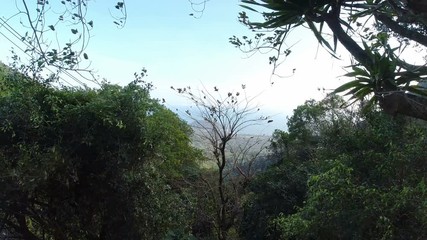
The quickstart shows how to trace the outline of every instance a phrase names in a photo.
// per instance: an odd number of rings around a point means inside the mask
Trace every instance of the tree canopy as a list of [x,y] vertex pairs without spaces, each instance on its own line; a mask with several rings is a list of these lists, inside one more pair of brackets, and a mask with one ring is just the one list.
[[416,121],[401,117],[392,117],[377,110],[362,110],[358,108],[342,110],[341,106],[343,99],[330,97],[320,101],[309,101],[295,109],[294,113],[288,122],[288,132],[277,130],[272,138],[273,157],[280,157],[280,162],[261,174],[250,184],[245,204],[245,210],[240,229],[245,239],[412,239],[426,238],[427,234],[425,227],[426,195],[426,172],[427,166],[425,150],[427,135],[425,121]]
[[276,55],[270,57],[270,62],[275,64],[282,55],[290,54],[290,49],[286,49],[283,44],[293,28],[306,27],[310,29],[319,43],[331,54],[335,56],[337,46],[339,42],[353,57],[356,62],[347,76],[356,78],[338,88],[334,92],[346,92],[354,99],[367,101],[371,104],[378,103],[388,113],[393,115],[400,114],[426,120],[427,116],[426,90],[423,81],[427,74],[427,68],[424,63],[413,63],[411,59],[404,58],[402,52],[410,46],[424,50],[427,46],[427,5],[424,1],[416,0],[348,0],[333,1],[325,0],[314,1],[308,0],[242,0],[243,7],[251,12],[263,16],[263,21],[251,21],[250,15],[242,11],[239,16],[240,21],[256,33],[254,38],[242,37],[244,38],[233,37],[229,40],[237,47],[251,51],[256,51],[266,47],[276,51]]
[[[127,86],[105,85],[96,90],[72,88],[57,89],[49,85],[40,83],[12,71],[0,78],[0,164],[0,233],[12,237],[27,239],[154,239],[165,237],[168,232],[177,229],[189,232],[191,207],[184,203],[184,187],[177,188],[183,176],[197,172],[196,160],[199,153],[190,145],[189,135],[192,130],[172,112],[150,97],[151,84],[142,83],[138,78]],[[170,218],[164,218],[165,211]]]
[[[32,15],[27,0],[22,0],[22,14],[28,16],[29,34],[23,41],[32,41],[33,62],[18,71],[0,65],[0,191],[0,238],[33,239],[320,239],[427,239],[427,154],[427,124],[427,109],[425,80],[427,69],[424,63],[414,63],[403,54],[409,49],[424,50],[427,46],[427,4],[419,0],[242,0],[244,8],[263,18],[258,22],[252,22],[246,12],[239,14],[240,21],[256,33],[254,39],[233,37],[229,40],[238,47],[256,51],[266,47],[275,50],[277,54],[268,60],[276,66],[281,56],[291,54],[290,49],[284,49],[286,37],[297,27],[308,27],[322,46],[334,57],[339,42],[355,59],[347,76],[355,79],[336,89],[333,93],[346,92],[351,100],[360,101],[360,106],[341,108],[348,102],[334,93],[320,101],[310,100],[297,107],[287,121],[287,131],[275,130],[270,141],[269,154],[259,157],[262,149],[252,156],[248,149],[256,147],[249,139],[241,148],[232,148],[232,140],[246,128],[261,121],[270,122],[266,117],[253,117],[259,109],[250,105],[251,99],[244,94],[245,84],[239,92],[231,91],[222,97],[215,86],[213,91],[194,91],[189,87],[175,89],[194,103],[199,116],[190,110],[186,113],[199,128],[199,132],[208,144],[210,155],[196,149],[191,127],[150,95],[153,85],[144,81],[145,70],[135,76],[135,80],[126,86],[102,84],[96,89],[56,86],[39,74],[46,63],[64,69],[80,71],[79,63],[88,59],[84,35],[94,26],[94,22],[84,18],[88,0],[40,1],[34,3],[36,14]],[[62,48],[52,49],[45,34],[57,31],[61,25],[77,40]],[[46,23],[51,4],[62,7],[57,24]],[[116,19],[119,27],[124,23],[127,9],[123,0],[113,6],[125,17]],[[266,171],[260,171],[259,159],[271,164]],[[73,49],[80,40],[84,42],[78,50]],[[210,159],[215,167],[200,161]],[[371,105],[378,104],[384,111]]]

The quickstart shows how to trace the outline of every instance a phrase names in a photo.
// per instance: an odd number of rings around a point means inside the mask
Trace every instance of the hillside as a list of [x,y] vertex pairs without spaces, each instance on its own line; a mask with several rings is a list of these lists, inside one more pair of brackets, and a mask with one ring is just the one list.
[[[236,137],[229,141],[226,148],[229,161],[228,167],[231,168],[233,164],[237,164],[240,168],[247,169],[249,164],[251,166],[251,171],[257,172],[264,169],[273,163],[270,159],[267,158],[269,151],[268,149],[270,137],[265,135],[239,134]],[[203,167],[208,168],[216,167],[216,163],[213,160],[212,151],[212,147],[207,138],[203,136],[202,132],[198,128],[193,128],[194,132],[191,137],[191,139],[193,146],[203,151],[209,160],[203,163]]]

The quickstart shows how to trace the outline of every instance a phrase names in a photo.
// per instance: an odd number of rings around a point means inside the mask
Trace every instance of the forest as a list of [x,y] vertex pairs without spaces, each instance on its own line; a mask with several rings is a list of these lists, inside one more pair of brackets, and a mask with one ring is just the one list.
[[[259,109],[246,94],[245,84],[237,91],[221,92],[215,86],[213,90],[172,87],[174,91],[193,104],[185,120],[164,105],[163,101],[151,96],[155,83],[148,82],[145,68],[128,84],[121,86],[103,81],[95,88],[62,85],[58,76],[44,77],[42,68],[49,65],[71,70],[89,56],[68,44],[65,54],[49,48],[38,49],[32,63],[20,65],[18,56],[14,58],[16,64],[0,66],[0,239],[58,240],[155,239],[175,240],[278,239],[427,239],[427,94],[425,88],[426,66],[409,63],[398,52],[411,47],[423,55],[427,42],[427,4],[416,0],[300,1],[242,0],[243,8],[263,17],[261,22],[251,22],[247,12],[240,13],[239,20],[256,34],[254,38],[231,36],[230,43],[243,51],[257,51],[262,48],[269,48],[278,53],[268,59],[274,69],[279,67],[280,58],[291,53],[281,48],[286,34],[293,28],[305,26],[313,32],[320,44],[333,56],[337,44],[342,44],[355,59],[347,75],[350,80],[327,94],[320,100],[309,99],[294,109],[284,125],[285,130],[276,130],[266,141],[259,136],[246,134],[244,129],[271,121],[267,116],[258,116]],[[327,25],[333,34],[332,39],[322,31],[323,24]],[[32,38],[39,40],[39,30],[34,26]],[[116,9],[123,11],[125,2],[117,2]],[[73,20],[89,25],[81,15]],[[48,1],[40,1],[39,6],[49,6]],[[376,22],[372,23],[366,17],[374,17]],[[46,26],[49,31],[56,31],[53,27]],[[82,6],[87,1],[76,1]],[[39,43],[32,50],[42,47]]]

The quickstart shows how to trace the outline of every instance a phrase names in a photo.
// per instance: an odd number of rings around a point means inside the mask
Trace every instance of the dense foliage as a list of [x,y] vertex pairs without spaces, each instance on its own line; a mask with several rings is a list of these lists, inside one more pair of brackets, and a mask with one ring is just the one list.
[[185,187],[179,186],[180,179],[197,171],[195,160],[198,154],[190,145],[189,136],[191,129],[175,115],[149,96],[150,84],[134,82],[125,87],[106,85],[97,90],[81,89],[58,89],[27,79],[16,73],[10,72],[1,78],[0,117],[0,210],[1,233],[29,239],[158,239],[173,231],[190,232],[192,208],[188,204]]
[[[9,69],[1,68],[0,121],[0,233],[3,238],[36,239],[327,239],[426,239],[427,185],[427,127],[424,122],[401,117],[392,117],[372,108],[341,108],[345,101],[333,94],[321,101],[310,100],[295,109],[287,123],[288,131],[276,130],[272,136],[269,155],[259,157],[274,164],[262,171],[254,169],[255,175],[243,179],[237,174],[229,174],[223,179],[224,193],[228,196],[225,206],[234,219],[223,223],[217,218],[218,202],[215,192],[219,172],[214,168],[204,166],[197,160],[209,158],[191,146],[191,128],[170,111],[149,96],[151,85],[145,83],[139,78],[125,87],[105,84],[99,89],[57,88],[25,78]],[[218,234],[218,224],[226,224],[225,235]]]
[[[427,239],[427,124],[397,114],[427,120],[427,112],[425,79],[427,72],[426,64],[416,65],[402,53],[411,46],[421,53],[426,47],[427,3],[419,0],[343,0],[339,1],[279,0],[243,0],[245,9],[262,17],[259,22],[251,21],[246,12],[241,12],[238,19],[256,33],[253,39],[233,37],[229,40],[242,50],[255,51],[267,48],[276,51],[268,60],[277,67],[280,57],[289,55],[292,49],[285,49],[285,38],[296,28],[303,26],[310,29],[320,44],[335,57],[338,43],[342,44],[355,60],[346,76],[354,79],[338,88],[334,92],[347,92],[353,100],[360,100],[361,108],[347,109],[344,99],[331,95],[321,101],[310,100],[295,109],[287,124],[287,131],[276,130],[272,136],[269,156],[257,156],[267,162],[276,162],[266,170],[250,169],[262,165],[226,152],[226,146],[247,122],[248,105],[240,112],[225,105],[238,106],[241,102],[236,100],[240,93],[228,93],[228,98],[222,99],[189,96],[203,114],[201,118],[211,124],[205,128],[213,156],[204,156],[190,144],[191,129],[188,125],[150,96],[151,85],[146,83],[137,75],[135,81],[124,87],[104,84],[97,89],[56,88],[46,82],[54,80],[55,76],[45,79],[41,74],[46,66],[88,73],[87,79],[92,79],[91,71],[83,64],[90,58],[85,51],[94,22],[86,17],[87,1],[38,1],[32,4],[25,0],[20,3],[24,15],[30,32],[21,39],[27,44],[31,60],[28,66],[13,66],[32,80],[0,65],[0,196],[0,238],[35,239],[328,239]],[[127,17],[125,1],[118,1],[115,8],[119,13],[115,23],[122,28]],[[205,166],[197,161],[202,158],[215,161],[220,171]],[[59,14],[57,24],[50,23],[50,14]],[[60,46],[52,45],[47,39],[53,36]],[[63,43],[64,31],[71,37]],[[391,117],[376,109],[375,103]],[[184,89],[176,89],[181,93],[189,93]],[[227,121],[236,125],[227,128]],[[232,163],[235,169],[225,168]],[[18,64],[19,57],[12,59]]]
[[340,100],[333,97],[319,102],[307,101],[305,105],[298,107],[288,122],[289,133],[278,131],[274,134],[273,142],[274,150],[280,152],[274,156],[282,157],[281,163],[262,174],[251,185],[251,190],[246,206],[246,216],[243,222],[242,229],[247,239],[294,239],[422,239],[426,237],[427,190],[426,186],[427,168],[426,153],[427,129],[425,124],[408,119],[393,118],[376,111],[365,112],[337,109]]

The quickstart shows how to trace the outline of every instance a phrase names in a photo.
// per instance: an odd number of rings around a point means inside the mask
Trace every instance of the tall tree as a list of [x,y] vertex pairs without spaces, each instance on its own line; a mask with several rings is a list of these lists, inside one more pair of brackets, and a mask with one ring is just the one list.
[[[423,200],[427,195],[426,180],[426,171],[427,167],[425,145],[427,135],[425,122],[401,117],[392,117],[374,109],[369,111],[357,109],[344,111],[337,107],[341,105],[342,100],[332,98],[320,102],[310,101],[296,109],[292,117],[299,127],[289,129],[288,135],[275,133],[274,148],[279,150],[274,155],[282,154],[283,161],[258,176],[249,186],[250,192],[246,197],[245,212],[241,227],[241,233],[248,239],[405,239],[424,239],[427,233],[423,227],[426,223],[424,215],[427,206]],[[310,154],[301,157],[299,153],[304,147],[309,149]],[[301,142],[299,137],[288,137],[293,135],[312,140]]]
[[273,221],[273,225],[277,227],[282,234],[282,239],[309,239],[313,238],[324,239],[424,239],[427,233],[423,227],[427,223],[424,215],[427,205],[422,201],[426,196],[426,157],[425,150],[426,133],[425,122],[419,121],[409,121],[402,119],[395,119],[378,111],[371,111],[357,114],[358,118],[350,118],[337,124],[338,131],[334,129],[324,129],[321,135],[322,140],[316,152],[317,162],[307,181],[307,190],[305,204],[292,214],[284,214]]
[[[277,61],[281,56],[290,54],[290,50],[285,48],[285,40],[293,28],[306,27],[310,29],[320,44],[330,53],[335,56],[338,41],[353,56],[356,62],[347,76],[356,78],[336,89],[335,92],[347,92],[353,99],[362,100],[369,100],[369,104],[379,103],[383,110],[392,115],[401,114],[421,119],[427,120],[426,86],[422,84],[427,73],[427,68],[425,64],[415,65],[411,63],[412,60],[403,58],[401,53],[409,44],[424,50],[427,46],[427,5],[424,1],[410,0],[343,0],[337,1],[321,0],[317,1],[305,0],[243,0],[243,7],[262,16],[264,21],[252,22],[244,11],[240,13],[240,21],[252,30],[257,32],[254,39],[233,37],[229,40],[238,47],[250,51],[257,51],[264,48],[269,48],[276,51],[276,55],[270,57],[270,62],[276,65]],[[334,36],[328,39],[329,32],[323,30],[326,25]]]
[[244,213],[239,231],[247,239],[279,239],[280,231],[271,222],[280,215],[289,215],[296,212],[306,199],[307,183],[309,176],[319,170],[316,164],[319,159],[318,150],[322,148],[325,137],[325,129],[333,129],[338,132],[347,125],[343,123],[349,120],[351,115],[349,111],[345,110],[340,107],[344,102],[339,96],[331,95],[321,101],[309,100],[295,109],[292,116],[287,119],[287,131],[277,130],[273,133],[270,142],[270,159],[276,159],[277,163],[255,177],[248,187],[248,192],[244,202]]
[[[189,231],[191,211],[181,192],[174,180],[184,177],[183,165],[196,167],[194,160],[197,155],[195,150],[190,146],[189,135],[190,128],[156,100],[150,97],[151,84],[142,84],[140,77],[127,86],[104,85],[96,90],[71,88],[59,89],[32,80],[10,70],[9,74],[0,78],[1,93],[0,98],[0,209],[0,232],[20,239],[156,239],[163,238],[167,232],[179,228],[183,231]],[[167,172],[161,169],[174,169]]]
[[[198,91],[192,91],[191,87],[183,88],[177,88],[176,91],[188,99],[194,104],[194,108],[188,109],[186,112],[192,123],[195,133],[199,137],[199,141],[205,142],[207,146],[208,160],[213,160],[217,173],[215,177],[216,182],[212,184],[207,182],[215,207],[216,216],[215,219],[215,225],[217,238],[221,240],[227,239],[229,230],[234,226],[236,218],[239,213],[239,198],[241,196],[237,194],[241,188],[240,183],[244,183],[251,175],[251,168],[244,170],[242,162],[251,166],[251,161],[256,160],[249,155],[249,148],[254,147],[252,139],[244,140],[242,147],[232,150],[232,141],[238,139],[238,135],[247,128],[257,124],[267,123],[268,117],[256,116],[260,109],[252,104],[253,98],[249,98],[246,94],[245,87],[243,84],[240,92],[228,92],[225,96],[221,96],[217,87],[211,92],[206,89]],[[235,184],[233,179],[236,174],[244,178],[239,184]]]

